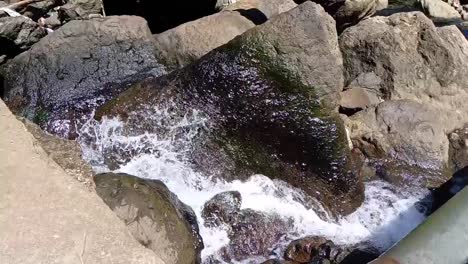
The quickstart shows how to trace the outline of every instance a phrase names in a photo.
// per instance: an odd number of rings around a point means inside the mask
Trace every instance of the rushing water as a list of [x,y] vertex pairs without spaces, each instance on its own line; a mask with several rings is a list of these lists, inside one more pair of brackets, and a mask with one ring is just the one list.
[[296,234],[324,236],[338,244],[349,245],[365,242],[379,250],[385,250],[424,220],[424,215],[416,204],[427,194],[426,190],[415,188],[396,188],[385,182],[377,181],[366,183],[364,204],[354,213],[340,220],[322,219],[318,216],[321,208],[307,209],[300,201],[303,194],[280,181],[274,181],[263,175],[253,175],[245,182],[238,181],[228,182],[212,180],[210,176],[200,174],[192,169],[185,153],[190,150],[192,139],[209,127],[206,120],[200,112],[195,111],[176,117],[168,110],[154,108],[150,112],[134,114],[135,119],[145,118],[144,124],[150,122],[155,129],[148,131],[143,126],[135,130],[135,122],[130,126],[116,118],[112,119],[104,119],[100,122],[91,119],[83,128],[79,139],[86,159],[97,172],[110,171],[108,159],[112,156],[112,163],[117,165],[115,171],[127,173],[145,178],[158,179],[164,182],[172,192],[176,193],[181,201],[191,206],[197,214],[200,225],[200,232],[206,246],[201,257],[215,256],[218,250],[229,243],[229,239],[225,231],[218,229],[212,229],[204,227],[201,213],[204,203],[219,192],[238,190],[242,196],[242,207],[256,210],[266,213],[275,213],[293,219],[294,226],[290,231],[292,240]]

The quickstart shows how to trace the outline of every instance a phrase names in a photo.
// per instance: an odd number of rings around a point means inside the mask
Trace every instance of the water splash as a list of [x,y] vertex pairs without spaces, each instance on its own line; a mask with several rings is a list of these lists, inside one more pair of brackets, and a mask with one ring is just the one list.
[[164,182],[171,191],[177,194],[180,200],[193,208],[200,223],[200,232],[205,244],[202,257],[216,256],[217,252],[230,242],[225,230],[204,227],[201,213],[204,203],[218,193],[236,190],[242,194],[242,208],[248,208],[270,214],[276,213],[293,220],[293,228],[289,231],[291,239],[308,235],[317,235],[326,237],[338,244],[345,245],[352,245],[360,243],[367,243],[379,250],[385,250],[424,220],[424,214],[415,204],[428,194],[425,190],[412,187],[398,189],[385,182],[375,181],[366,184],[364,203],[356,212],[338,221],[325,217],[324,209],[319,206],[308,208],[300,201],[305,200],[302,192],[289,186],[284,182],[270,179],[262,175],[252,175],[246,182],[236,181],[228,182],[205,175],[193,170],[185,154],[191,150],[191,143],[195,137],[209,129],[209,122],[200,111],[192,110],[181,115],[168,108],[154,108],[132,115],[124,122],[116,118],[105,118],[100,122],[90,119],[82,129],[79,139],[85,159],[92,165],[97,172],[116,171],[151,179],[158,179]]

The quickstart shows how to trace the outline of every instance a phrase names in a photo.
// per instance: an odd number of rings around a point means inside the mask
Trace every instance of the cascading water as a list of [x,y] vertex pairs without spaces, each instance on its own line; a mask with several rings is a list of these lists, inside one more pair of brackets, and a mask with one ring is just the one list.
[[321,206],[309,209],[300,202],[305,199],[300,190],[289,187],[283,182],[270,179],[262,175],[253,175],[245,182],[238,181],[228,182],[199,173],[192,168],[186,155],[190,150],[192,140],[200,133],[209,129],[209,122],[200,111],[192,110],[184,115],[175,115],[168,107],[163,109],[155,108],[146,112],[134,113],[133,123],[140,118],[145,119],[145,125],[149,120],[152,125],[151,131],[142,124],[137,130],[134,123],[131,130],[127,123],[115,118],[109,119],[104,117],[101,121],[89,120],[81,131],[79,140],[83,150],[84,157],[94,168],[98,172],[112,171],[123,172],[145,178],[158,179],[164,182],[172,192],[176,193],[181,201],[192,207],[197,215],[205,247],[202,253],[204,259],[210,256],[216,258],[218,251],[230,242],[225,230],[205,227],[201,215],[204,204],[216,194],[227,191],[238,190],[242,196],[242,208],[248,208],[268,214],[276,214],[292,220],[293,224],[286,241],[278,241],[278,248],[284,248],[284,243],[293,239],[310,235],[324,236],[340,245],[352,245],[364,242],[378,250],[384,250],[400,239],[425,219],[424,214],[416,203],[428,194],[425,189],[410,187],[398,188],[381,181],[367,182],[365,190],[365,202],[353,214],[338,220],[327,219]]

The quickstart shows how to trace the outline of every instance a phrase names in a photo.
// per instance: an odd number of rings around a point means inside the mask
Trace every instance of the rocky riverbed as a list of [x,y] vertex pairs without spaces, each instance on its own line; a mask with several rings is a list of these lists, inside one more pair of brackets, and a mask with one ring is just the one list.
[[12,112],[21,118],[49,155],[76,179],[98,194],[125,224],[135,239],[169,263],[367,263],[404,236],[465,185],[467,160],[468,86],[468,43],[464,21],[467,9],[464,2],[359,0],[354,6],[338,1],[247,0],[187,2],[176,12],[177,7],[163,7],[149,1],[128,0],[121,3],[93,0],[46,0],[42,1],[0,1],[0,95]]

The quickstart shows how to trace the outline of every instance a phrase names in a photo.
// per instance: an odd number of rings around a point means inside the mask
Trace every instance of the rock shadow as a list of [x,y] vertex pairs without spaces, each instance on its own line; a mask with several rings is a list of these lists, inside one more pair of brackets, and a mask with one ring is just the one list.
[[259,9],[253,8],[251,9],[236,9],[235,11],[239,12],[241,15],[245,17],[251,21],[256,25],[259,25],[265,23],[268,19],[266,15],[261,11]]

